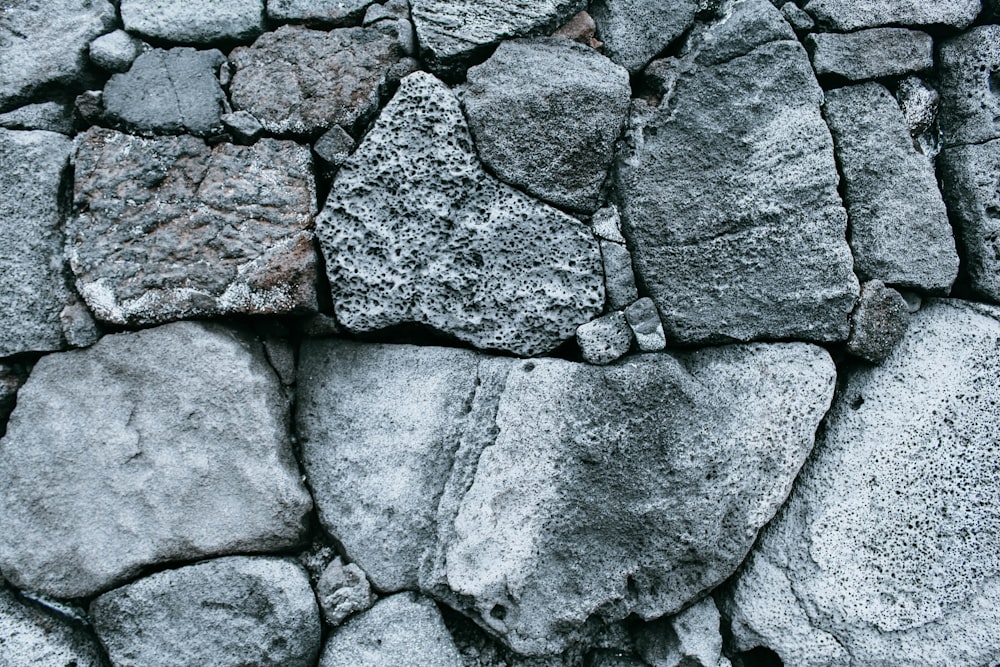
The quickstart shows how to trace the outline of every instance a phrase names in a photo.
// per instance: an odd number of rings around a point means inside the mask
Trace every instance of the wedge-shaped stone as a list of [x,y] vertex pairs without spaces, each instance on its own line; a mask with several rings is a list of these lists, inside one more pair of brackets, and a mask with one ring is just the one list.
[[982,4],[981,0],[809,0],[804,9],[813,16],[822,27],[838,31],[847,31],[887,25],[945,25],[961,29],[969,26],[979,14]]
[[597,25],[598,38],[604,43],[603,52],[613,61],[634,73],[640,71],[656,56],[691,27],[694,23],[699,4],[697,0],[597,0],[591,3],[590,11]]

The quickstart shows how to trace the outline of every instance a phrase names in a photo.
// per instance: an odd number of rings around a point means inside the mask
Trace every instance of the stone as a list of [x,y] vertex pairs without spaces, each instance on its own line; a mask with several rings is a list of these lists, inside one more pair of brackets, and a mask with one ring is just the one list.
[[591,214],[601,204],[601,191],[614,155],[614,145],[621,134],[629,106],[630,90],[628,73],[591,48],[568,40],[553,37],[503,42],[486,62],[469,70],[462,100],[479,156],[499,178],[551,204]]
[[372,591],[365,573],[354,563],[344,564],[339,557],[327,566],[317,584],[316,595],[325,621],[332,626],[340,625],[344,620],[353,614],[367,610],[376,602],[376,596]]
[[84,304],[74,298],[71,302],[62,309],[59,316],[65,341],[69,347],[77,348],[90,346],[100,338],[101,333],[100,328],[89,311]]
[[599,241],[603,263],[607,306],[610,310],[622,310],[639,298],[635,282],[630,253],[624,245],[604,240]]
[[511,188],[488,174],[479,163],[458,99],[444,84],[425,72],[407,76],[359,147],[339,170],[324,209],[317,219],[316,232],[325,256],[336,316],[346,330],[359,334],[406,322],[420,323],[484,349],[503,350],[526,356],[546,353],[574,335],[576,327],[599,314],[605,301],[598,245],[586,225]]
[[[373,25],[379,22],[388,21],[395,23],[400,49],[408,56],[417,56],[419,51],[415,30],[410,20],[410,12],[408,0],[390,0],[382,4],[371,4],[366,11],[361,25],[368,26]],[[413,71],[421,69],[418,65]],[[397,76],[397,80],[403,76]]]
[[835,33],[811,33],[806,39],[815,71],[819,75],[836,75],[854,81],[891,77],[931,69],[934,65],[934,46],[932,37],[924,32],[899,28],[873,28],[845,34]]
[[877,364],[882,363],[889,355],[905,333],[910,313],[909,305],[902,295],[894,289],[886,287],[881,281],[875,280],[862,284],[859,301],[851,320],[851,333],[847,341],[847,351],[853,355]]
[[797,33],[812,31],[815,27],[815,23],[810,15],[793,2],[789,0],[780,6],[782,13],[785,19]]
[[91,42],[89,46],[89,56],[91,61],[99,67],[110,72],[126,72],[132,64],[146,48],[142,41],[123,30],[116,30],[99,37]]
[[312,502],[302,483],[287,433],[288,403],[259,343],[244,335],[215,324],[177,323],[137,332],[108,335],[86,350],[46,356],[39,360],[20,393],[0,449],[0,520],[5,527],[0,542],[0,570],[12,584],[58,598],[81,598],[100,593],[157,564],[221,554],[287,549],[300,543]]
[[219,50],[200,51],[189,47],[178,47],[169,50],[153,49],[139,56],[127,72],[113,75],[104,88],[103,97],[105,116],[110,123],[129,131],[145,135],[168,134],[189,134],[206,138],[223,133],[221,117],[227,101],[217,78],[218,68],[227,60]]
[[587,7],[585,0],[537,0],[527,3],[512,4],[503,0],[411,0],[412,19],[421,49],[421,56],[432,72],[446,78],[454,78],[464,70],[470,62],[479,57],[492,45],[510,38],[548,34]]
[[372,4],[373,0],[267,0],[267,15],[272,21],[287,22],[301,22],[313,27],[340,27],[357,22],[364,14],[368,6]]
[[4,113],[0,113],[0,127],[12,130],[43,130],[71,136],[75,129],[75,123],[72,104],[61,102],[43,102],[23,106]]
[[613,61],[635,74],[693,25],[699,6],[697,0],[596,0],[591,4],[590,11],[597,25],[597,36],[604,44],[604,53]]
[[264,129],[262,125],[253,115],[246,111],[238,111],[232,113],[224,114],[219,117],[221,121],[233,137],[243,143],[252,143],[258,139],[263,133]]
[[313,145],[313,149],[317,156],[329,167],[337,168],[344,164],[356,147],[356,141],[344,129],[336,125],[321,136]]
[[91,129],[79,140],[75,173],[75,214],[67,223],[68,251],[78,290],[99,320],[124,325],[148,325],[176,319],[231,314],[307,313],[316,311],[316,260],[310,229],[315,211],[315,186],[309,149],[287,141],[263,139],[249,147],[223,143],[211,148],[192,136],[147,139],[102,129]]
[[65,343],[60,313],[74,298],[63,275],[63,253],[64,239],[62,228],[65,211],[65,191],[72,141],[63,135],[44,131],[12,131],[0,128],[0,233],[0,294],[4,295],[0,302],[0,358],[26,352],[42,352],[64,349]]
[[722,656],[723,641],[720,632],[720,614],[712,597],[707,597],[675,616],[654,621],[638,627],[636,643],[645,663],[651,667],[731,667],[728,659]]
[[293,561],[281,558],[236,556],[216,559],[159,572],[101,595],[89,606],[95,628],[114,665],[141,665],[145,667],[164,667],[182,664],[224,667],[313,667],[319,654],[321,635],[319,612],[306,571]]
[[959,261],[948,213],[941,196],[933,164],[915,148],[903,114],[890,92],[878,83],[867,83],[827,91],[824,112],[834,139],[835,152],[841,172],[850,226],[849,240],[853,251],[855,272],[864,280],[880,280],[884,283],[932,293],[947,294],[958,273]]
[[984,25],[942,42],[939,49],[938,83],[941,99],[939,122],[945,145],[981,143],[1000,137],[1000,100],[997,95],[997,73],[1000,68],[1000,25]]
[[931,26],[942,25],[960,29],[967,28],[975,19],[981,10],[981,0],[810,0],[804,7],[805,11],[811,14],[822,28],[837,31],[851,31],[859,29],[889,25],[918,26]]
[[5,433],[7,420],[16,403],[17,392],[28,376],[28,369],[24,364],[7,361],[0,362],[0,438]]
[[92,635],[74,626],[65,619],[44,611],[19,599],[12,590],[0,586],[0,660],[0,665],[7,667],[16,667],[20,665],[30,665],[34,667],[104,667],[105,663],[98,644]]
[[940,100],[940,94],[920,78],[915,76],[910,76],[900,80],[896,88],[896,97],[903,112],[911,136],[916,138],[928,132],[935,126]]
[[273,134],[314,137],[336,125],[349,129],[359,128],[373,116],[379,105],[381,88],[386,86],[389,68],[403,56],[394,27],[345,28],[325,32],[287,24],[263,35],[250,46],[234,49],[229,56],[235,72],[229,89],[234,110],[248,110]]
[[849,374],[787,504],[764,532],[744,567],[721,596],[721,609],[731,625],[734,652],[761,646],[770,647],[785,665],[842,667],[864,665],[967,667],[991,664],[1000,652],[996,615],[1000,604],[1000,520],[995,510],[1000,497],[996,463],[998,440],[996,405],[1000,402],[999,309],[953,300],[932,300],[911,318],[907,334],[882,366],[857,368]]
[[327,642],[319,662],[319,667],[383,667],[389,665],[408,665],[417,663],[439,667],[463,667],[463,661],[436,607],[430,600],[411,593],[401,593],[380,600],[369,611],[355,617],[342,626],[334,630]]
[[645,286],[659,311],[669,340],[685,344],[791,338],[822,341],[845,340],[849,331],[848,320],[859,290],[846,237],[847,217],[837,190],[838,178],[830,133],[819,111],[823,97],[806,54],[778,10],[766,0],[736,1],[725,19],[711,27],[683,60],[674,60],[676,82],[657,108],[634,103],[627,143],[619,157],[618,184],[624,234],[628,240],[638,281]]
[[56,87],[73,85],[84,72],[87,64],[87,46],[94,38],[111,30],[116,22],[115,7],[104,0],[48,0],[44,3],[17,0],[3,5],[3,28],[0,37],[0,111],[6,111],[25,102],[48,86]]
[[82,122],[85,127],[103,122],[104,111],[103,104],[103,91],[99,90],[86,90],[75,98],[74,103],[75,112]]
[[596,39],[596,23],[587,11],[581,11],[571,19],[564,25],[551,34],[552,36],[572,40],[594,49],[599,49],[603,47],[603,43]]
[[639,350],[645,352],[655,352],[665,349],[666,341],[664,330],[654,302],[648,297],[643,297],[633,303],[625,309],[625,316],[628,323],[631,328]]
[[613,312],[580,326],[576,333],[576,339],[583,358],[588,364],[606,365],[624,356],[629,350],[633,339],[632,331],[627,322],[623,312]]
[[214,44],[220,42],[248,42],[264,31],[264,0],[216,0],[206,3],[193,3],[186,0],[120,0],[120,11],[125,30],[148,37],[183,44]]
[[621,232],[621,221],[619,212],[617,206],[611,205],[600,209],[593,214],[591,222],[593,232],[597,238],[625,245],[626,241]]

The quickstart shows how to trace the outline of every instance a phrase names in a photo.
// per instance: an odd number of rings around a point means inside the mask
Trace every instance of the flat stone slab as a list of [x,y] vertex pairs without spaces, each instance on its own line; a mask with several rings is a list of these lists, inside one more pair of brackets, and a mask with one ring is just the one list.
[[12,584],[59,598],[79,598],[105,591],[155,564],[212,555],[285,549],[296,545],[305,531],[311,500],[301,481],[286,429],[288,402],[259,342],[217,325],[184,322],[138,332],[106,336],[88,350],[43,356],[22,388],[0,449],[0,571]]
[[592,2],[589,10],[597,26],[598,37],[604,44],[603,52],[614,62],[626,68],[631,73],[637,73],[693,25],[700,4],[695,0],[597,0]]
[[6,666],[29,665],[36,667],[106,667],[98,642],[93,636],[63,619],[59,618],[21,600],[9,588],[0,586],[0,663]]
[[210,147],[196,137],[184,136],[147,139],[102,129],[90,129],[78,142],[75,175],[75,214],[67,224],[69,254],[78,290],[99,319],[117,324],[146,325],[184,318],[234,314],[272,314],[310,312],[316,310],[316,259],[310,230],[315,212],[315,186],[309,149],[290,142],[265,138],[248,147],[225,143]]
[[899,28],[874,28],[845,34],[835,33],[815,33],[807,36],[807,43],[815,70],[820,75],[834,74],[855,81],[898,76],[908,73],[931,69],[934,65],[934,47],[932,37],[924,32]]
[[362,18],[368,6],[372,4],[374,0],[267,0],[267,16],[274,21],[303,22],[312,26],[342,26]]
[[824,28],[839,31],[849,31],[865,28],[889,25],[920,26],[943,25],[961,29],[968,27],[975,20],[981,9],[981,0],[811,0],[803,7]]
[[939,87],[941,98],[939,124],[945,145],[980,143],[1000,137],[1000,100],[997,95],[996,73],[1000,68],[1000,25],[984,25],[942,42],[939,51]]
[[120,7],[122,20],[127,31],[154,38],[182,44],[205,44],[230,41],[244,42],[252,39],[264,31],[264,0],[214,0],[210,2],[191,2],[187,0],[121,0]]

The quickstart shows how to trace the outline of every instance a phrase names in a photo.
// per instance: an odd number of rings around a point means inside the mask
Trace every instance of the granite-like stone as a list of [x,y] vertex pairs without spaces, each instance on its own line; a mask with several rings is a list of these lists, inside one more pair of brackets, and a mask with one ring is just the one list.
[[881,281],[875,280],[863,284],[858,304],[851,318],[851,332],[846,345],[848,352],[873,363],[881,363],[887,358],[906,331],[910,311],[909,304],[899,292],[884,285]]
[[962,29],[966,28],[975,20],[981,8],[981,0],[810,0],[803,8],[813,16],[822,28],[839,31],[847,31],[889,25],[923,26],[942,25]]
[[636,645],[646,664],[652,667],[731,667],[728,659],[722,656],[723,641],[720,632],[720,615],[713,598],[707,597],[688,608],[676,616],[660,619],[638,627],[636,631]]
[[106,336],[88,350],[43,356],[22,388],[0,449],[0,516],[4,529],[0,541],[0,572],[15,585],[59,598],[78,598],[100,593],[155,564],[227,553],[274,550],[295,546],[305,530],[311,502],[293,457],[286,429],[288,402],[260,344],[242,334],[212,324],[178,323],[153,329]]
[[367,610],[375,603],[376,597],[364,572],[354,563],[344,564],[338,556],[325,569],[316,586],[316,594],[324,619],[332,626],[340,625],[350,615]]
[[187,0],[120,0],[120,10],[125,29],[130,32],[170,42],[186,44],[207,44],[230,41],[247,42],[264,31],[264,0],[214,0],[210,2],[191,2]]
[[792,1],[790,0],[780,6],[783,15],[785,19],[797,33],[812,31],[815,27],[815,23],[811,16]]
[[125,72],[146,48],[142,41],[123,30],[116,30],[99,37],[91,42],[89,46],[89,57],[92,62],[103,69],[110,72]]
[[820,75],[838,75],[852,81],[891,77],[931,69],[934,65],[934,50],[932,37],[924,32],[899,28],[874,28],[845,34],[835,33],[815,33],[808,36],[806,41],[815,71]]
[[43,130],[71,136],[75,129],[75,122],[72,103],[56,101],[25,105],[4,113],[0,113],[0,127],[12,130]]
[[591,224],[593,233],[600,239],[601,239],[625,245],[626,241],[621,232],[621,221],[620,214],[617,207],[613,205],[602,208],[595,212],[592,217]]
[[99,320],[130,325],[158,323],[175,319],[230,314],[269,314],[310,312],[316,309],[316,259],[310,229],[315,211],[315,187],[309,150],[290,142],[264,138],[249,147],[224,143],[211,148],[197,138],[186,136],[146,139],[103,129],[92,129],[79,140],[75,173],[75,214],[67,224],[68,250],[78,289]]
[[656,56],[693,25],[698,8],[698,0],[597,0],[591,4],[590,11],[597,25],[597,37],[604,42],[604,51],[611,60],[634,73],[638,72]]
[[630,253],[624,245],[601,239],[599,243],[603,262],[607,309],[613,310],[623,310],[635,301],[638,297]]
[[911,137],[917,138],[929,132],[935,125],[940,102],[940,94],[919,77],[909,76],[899,81],[895,91],[897,100],[904,114]]
[[302,22],[307,25],[320,27],[331,26],[344,26],[355,22],[361,18],[373,0],[267,0],[266,13],[271,20],[285,22]]
[[629,305],[625,310],[626,319],[633,332],[639,350],[645,352],[655,352],[665,349],[666,341],[664,330],[654,302],[648,297],[644,297]]
[[576,334],[577,343],[583,358],[587,363],[598,365],[606,365],[624,356],[629,350],[633,339],[632,331],[627,322],[623,312],[612,312],[578,327]]
[[965,33],[942,42],[939,49],[938,83],[941,99],[939,122],[945,145],[980,143],[1000,137],[1000,99],[997,94],[997,73],[1000,68],[1000,25],[991,24],[974,28]]
[[221,115],[220,119],[233,138],[243,143],[252,143],[258,139],[264,132],[263,126],[253,115],[246,111],[240,111]]
[[0,665],[7,667],[29,666],[34,667],[104,667],[105,663],[97,642],[92,635],[53,614],[48,613],[17,598],[13,591],[4,586],[0,590]]

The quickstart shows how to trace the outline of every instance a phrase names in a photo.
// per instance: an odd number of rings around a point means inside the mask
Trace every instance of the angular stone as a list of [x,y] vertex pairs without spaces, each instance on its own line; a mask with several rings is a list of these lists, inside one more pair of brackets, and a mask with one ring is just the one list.
[[211,148],[190,135],[147,139],[94,128],[81,137],[76,159],[75,216],[67,223],[68,249],[78,289],[99,320],[122,324],[149,324],[190,317],[208,317],[223,314],[272,314],[315,311],[316,259],[309,230],[315,211],[315,187],[309,149],[290,142],[264,138],[251,146],[220,144]]
[[73,135],[75,128],[75,123],[72,104],[65,102],[45,102],[23,106],[4,113],[0,113],[0,127],[15,130],[43,130],[68,135]]
[[911,136],[916,138],[932,129],[935,123],[940,103],[940,94],[919,77],[911,76],[901,80],[896,89],[896,96],[905,118]]
[[210,2],[191,2],[187,0],[120,0],[121,17],[127,31],[150,37],[183,44],[206,44],[224,41],[249,41],[264,31],[264,0],[214,0]]
[[845,34],[833,33],[812,33],[806,39],[815,71],[820,75],[838,75],[853,81],[890,77],[930,69],[934,66],[933,39],[927,33],[899,28],[874,28]]
[[581,11],[571,19],[564,25],[551,34],[554,37],[569,39],[595,49],[599,49],[603,47],[603,43],[595,38],[596,30],[596,23],[589,13],[585,11]]
[[638,72],[656,56],[693,25],[699,6],[696,0],[597,0],[591,4],[590,11],[597,25],[597,35],[604,43],[604,51],[611,60],[634,73]]
[[621,232],[621,219],[617,207],[613,205],[600,209],[593,214],[591,222],[593,232],[597,238],[625,245],[626,241]]
[[612,310],[622,310],[635,301],[638,297],[632,265],[631,256],[626,246],[602,239],[599,243],[603,262],[607,307]]
[[293,561],[277,558],[240,556],[216,559],[157,573],[102,595],[91,603],[90,610],[98,634],[114,665],[141,665],[145,667],[164,667],[176,665],[212,665],[218,667],[313,667],[320,652],[321,628],[318,608],[305,570]]
[[344,164],[357,145],[353,138],[339,126],[335,126],[320,137],[312,147],[318,157],[329,166],[335,168]]
[[1000,64],[1000,25],[987,25],[974,28],[966,33],[944,41],[939,48],[939,87],[941,98],[939,121],[945,145],[980,143],[1000,137],[1000,97],[998,91]]
[[226,102],[216,73],[226,58],[219,50],[200,51],[187,47],[179,47],[168,50],[154,49],[139,56],[127,72],[113,75],[104,88],[103,100],[106,118],[110,123],[136,133],[148,135],[161,134],[190,134],[203,137],[222,134],[223,130],[221,118]]
[[375,603],[376,597],[372,591],[366,575],[355,563],[344,564],[338,556],[323,571],[316,588],[316,594],[324,619],[332,626],[340,625],[350,615],[367,610]]
[[233,108],[251,112],[269,132],[282,135],[315,136],[335,125],[350,129],[367,121],[376,112],[380,98],[380,89],[386,84],[389,68],[403,56],[395,27],[346,28],[326,32],[287,25],[263,35],[250,46],[237,48],[230,53],[230,60],[235,69],[230,89]]
[[478,160],[459,103],[450,89],[429,74],[419,73],[408,76],[356,151],[339,170],[323,212],[317,217],[317,232],[325,257],[337,318],[351,332],[370,331],[405,322],[423,323],[481,348],[504,350],[527,356],[548,352],[573,335],[577,326],[598,315],[604,303],[599,250],[590,230],[582,223],[509,187],[488,174]]
[[0,520],[5,528],[0,543],[0,569],[14,585],[61,598],[79,598],[100,592],[158,563],[229,553],[284,549],[299,543],[312,502],[301,481],[286,430],[288,403],[259,343],[239,333],[211,324],[177,323],[154,329],[107,336],[87,350],[42,357],[21,390],[0,449]]
[[3,5],[0,27],[0,91],[0,112],[16,106],[49,85],[62,86],[72,85],[85,70],[88,44],[96,37],[112,29],[116,21],[115,6],[104,0],[48,0],[44,2],[19,1]]
[[922,26],[943,25],[961,29],[968,27],[976,18],[981,8],[981,0],[810,0],[805,6],[805,10],[812,15],[823,28],[839,31],[849,31],[865,28],[892,25]]
[[9,589],[3,586],[0,590],[0,663],[6,667],[29,665],[33,667],[105,667],[98,643],[93,636],[62,619],[23,602]]
[[646,352],[653,352],[663,350],[666,345],[665,333],[654,302],[649,297],[643,297],[633,303],[625,309],[626,319],[633,332],[637,344],[640,350]]
[[862,284],[859,301],[851,319],[851,332],[846,345],[848,352],[873,363],[881,363],[886,359],[903,336],[907,326],[910,311],[908,303],[900,293],[891,288],[887,288],[881,281],[876,280]]
[[766,0],[742,0],[734,4],[728,17],[707,31],[685,61],[675,61],[675,83],[659,107],[649,108],[638,102],[633,105],[629,145],[619,159],[618,186],[622,202],[623,231],[628,239],[636,274],[658,306],[669,340],[690,343],[782,338],[843,341],[848,335],[848,318],[857,296],[858,286],[846,237],[846,216],[837,189],[838,179],[830,133],[819,112],[823,97],[806,55],[778,10]]
[[267,0],[267,15],[271,20],[285,22],[301,22],[311,26],[341,26],[350,24],[363,17],[368,6],[372,4],[373,0]]
[[652,667],[730,667],[730,661],[722,655],[723,640],[720,631],[720,615],[713,598],[707,597],[674,617],[661,619],[639,627],[636,632],[636,644],[646,664]]
[[853,251],[855,272],[864,280],[878,279],[888,284],[935,293],[947,294],[958,273],[959,263],[948,213],[939,190],[933,164],[923,155],[916,151],[903,114],[890,92],[880,84],[869,83],[826,91],[825,115],[833,136],[836,156],[841,170],[850,226],[850,243]]
[[99,37],[89,44],[89,54],[91,61],[106,71],[115,72],[126,72],[135,60],[146,48],[142,41],[122,30],[116,30]]
[[583,358],[587,363],[598,365],[606,365],[624,356],[628,352],[632,342],[632,331],[627,322],[623,312],[613,312],[580,326],[576,333],[576,339]]
[[790,0],[781,5],[782,13],[785,19],[797,33],[812,31],[815,27],[815,23],[811,16],[792,1]]
[[996,509],[1000,499],[1000,479],[997,475],[997,405],[1000,400],[1000,310],[951,300],[933,300],[912,317],[904,339],[883,366],[860,369],[851,373],[829,416],[822,435],[779,517],[765,530],[752,555],[722,599],[722,612],[730,618],[735,651],[766,645],[775,651],[785,665],[833,666],[870,665],[970,667],[991,664],[1000,652],[996,611],[1000,606],[1000,522]]
[[221,115],[220,119],[232,136],[241,142],[246,143],[251,143],[255,141],[263,134],[264,129],[262,125],[253,115],[246,111],[237,111],[237,112]]

